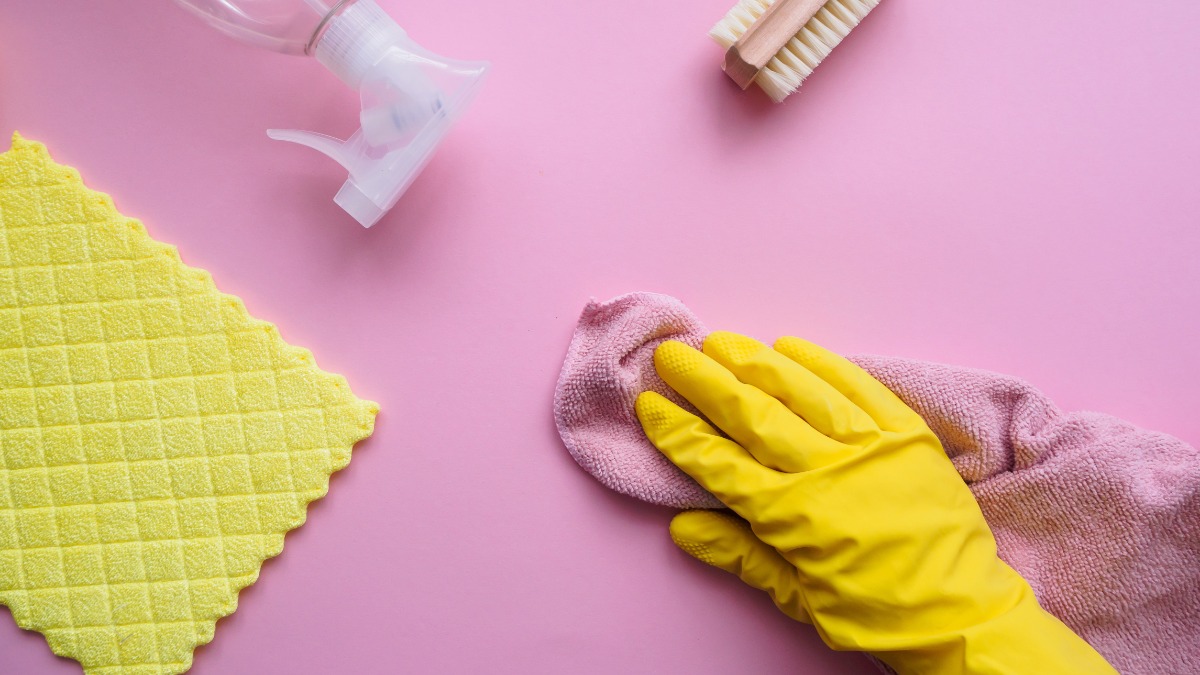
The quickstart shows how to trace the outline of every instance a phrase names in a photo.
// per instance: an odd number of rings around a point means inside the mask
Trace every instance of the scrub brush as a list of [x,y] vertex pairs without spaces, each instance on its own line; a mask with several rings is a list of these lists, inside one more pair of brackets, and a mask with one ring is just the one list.
[[773,100],[778,103],[795,91],[817,66],[881,0],[740,0],[710,32],[710,37],[727,49],[723,70],[744,90],[755,82]]

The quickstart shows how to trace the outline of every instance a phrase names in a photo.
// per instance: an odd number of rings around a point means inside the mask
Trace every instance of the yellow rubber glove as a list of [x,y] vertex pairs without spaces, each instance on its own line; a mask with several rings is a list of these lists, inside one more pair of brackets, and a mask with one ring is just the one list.
[[1085,641],[1040,607],[1028,583],[997,557],[995,541],[976,501],[925,422],[877,380],[842,357],[800,339],[782,338],[773,348],[732,333],[712,333],[700,351],[678,342],[665,342],[654,352],[657,373],[727,435],[654,392],[641,394],[636,410],[645,432],[656,447],[735,512],[691,511],[679,514],[671,524],[671,536],[683,550],[702,561],[733,573],[751,586],[767,591],[780,609],[793,618],[813,624],[825,642],[834,649],[867,651],[902,673],[940,674],[1115,673]]

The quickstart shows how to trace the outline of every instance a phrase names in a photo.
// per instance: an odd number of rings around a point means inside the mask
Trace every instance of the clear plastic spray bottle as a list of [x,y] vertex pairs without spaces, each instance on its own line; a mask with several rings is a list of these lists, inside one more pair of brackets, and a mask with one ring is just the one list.
[[360,129],[345,141],[314,132],[291,130],[267,130],[270,138],[302,144],[333,158],[349,172],[349,178],[333,200],[366,228],[374,224],[394,205],[425,166],[448,129],[475,96],[489,64],[446,59],[421,48],[372,0],[175,0],[214,27],[246,43],[289,54],[313,56],[361,95]]

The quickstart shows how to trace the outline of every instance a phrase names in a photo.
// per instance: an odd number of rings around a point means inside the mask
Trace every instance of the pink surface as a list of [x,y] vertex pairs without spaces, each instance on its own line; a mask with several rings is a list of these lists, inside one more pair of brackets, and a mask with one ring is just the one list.
[[[163,0],[9,2],[0,11],[0,132],[19,129],[83,175],[229,291],[384,408],[377,430],[310,517],[197,657],[194,673],[327,672],[872,672],[861,658],[827,652],[810,631],[779,616],[767,600],[677,552],[665,534],[670,512],[611,494],[576,466],[556,436],[550,408],[553,385],[577,316],[586,300],[641,288],[675,294],[713,325],[765,337],[794,332],[842,351],[894,354],[981,367],[1024,377],[1067,409],[1094,408],[1198,444],[1196,336],[1200,327],[1200,140],[1197,136],[1200,5],[1156,2],[1131,16],[1075,1],[1037,7],[1011,3],[883,3],[784,107],[732,91],[704,34],[732,2],[717,0],[640,4],[452,1],[382,4],[428,47],[454,56],[491,58],[495,68],[481,96],[405,200],[375,230],[363,231],[330,202],[345,173],[310,151],[269,141],[262,131],[271,126],[350,132],[356,99],[318,65],[236,47]],[[78,672],[0,613],[0,671],[34,674]]]

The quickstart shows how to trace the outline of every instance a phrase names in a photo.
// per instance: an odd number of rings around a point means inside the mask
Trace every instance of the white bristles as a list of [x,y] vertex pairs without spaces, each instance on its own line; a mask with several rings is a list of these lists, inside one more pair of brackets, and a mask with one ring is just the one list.
[[[805,26],[768,64],[754,80],[773,101],[780,102],[797,89],[819,64],[881,0],[829,0]],[[710,32],[710,36],[725,49],[731,47],[775,0],[740,0]]]

